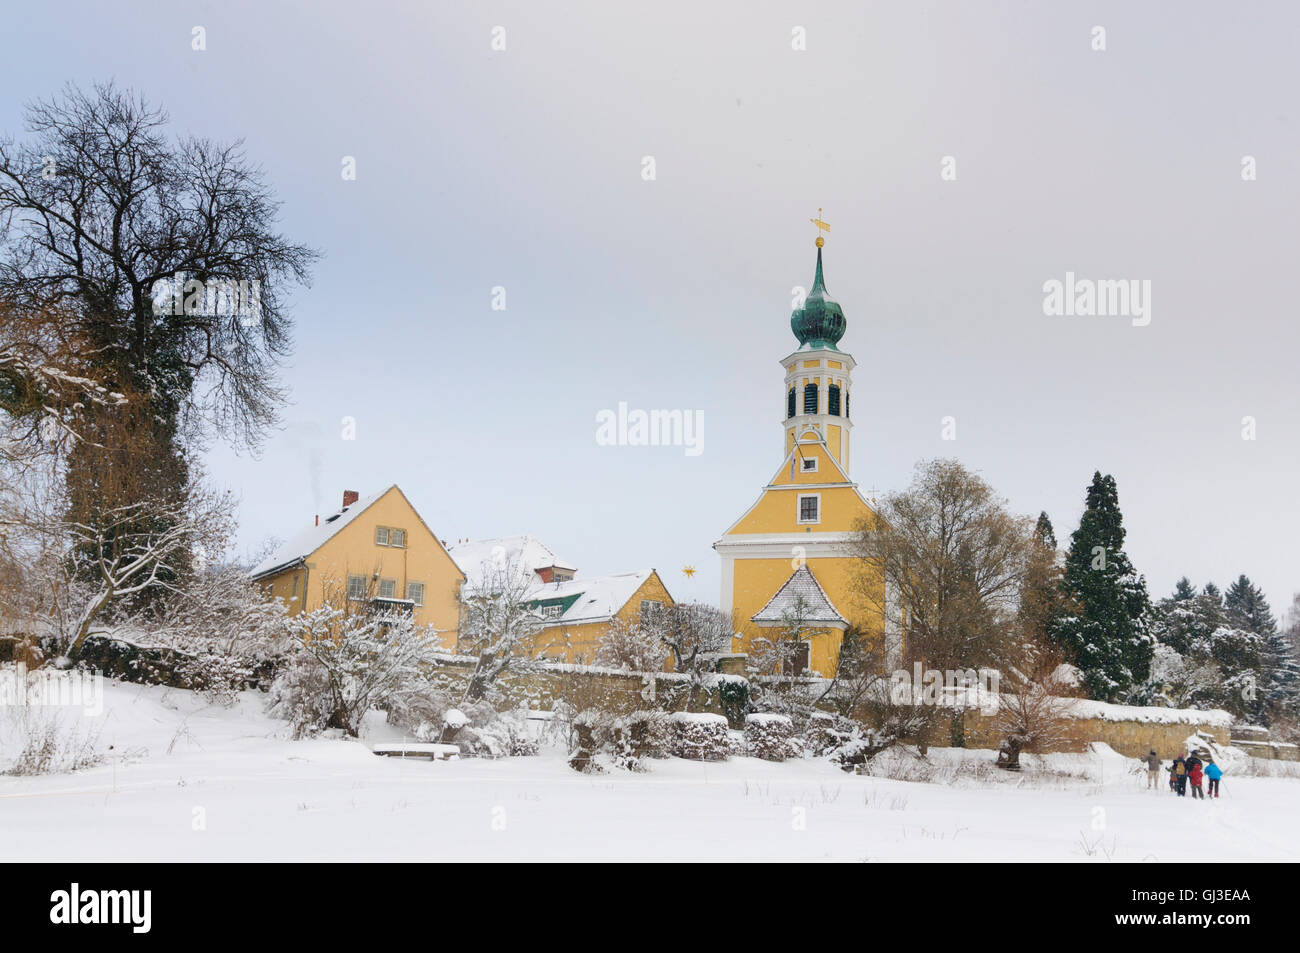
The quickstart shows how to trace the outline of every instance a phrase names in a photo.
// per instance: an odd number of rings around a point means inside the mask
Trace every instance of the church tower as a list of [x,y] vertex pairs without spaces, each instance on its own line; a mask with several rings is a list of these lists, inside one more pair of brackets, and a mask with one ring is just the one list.
[[[764,646],[779,640],[798,643],[793,664],[795,672],[813,671],[829,677],[836,671],[845,631],[856,628],[869,645],[884,637],[884,582],[867,572],[854,554],[858,534],[874,525],[875,513],[849,476],[853,357],[838,348],[847,328],[843,308],[827,292],[823,271],[823,240],[819,233],[813,286],[790,322],[798,347],[780,362],[784,370],[783,460],[755,503],[713,544],[722,561],[721,608],[731,615],[739,643],[733,648],[761,659]],[[813,220],[819,231],[830,228],[820,218]]]
[[815,278],[802,307],[794,311],[791,318],[791,328],[800,346],[782,361],[785,372],[785,403],[784,452],[789,453],[800,440],[816,440],[824,443],[838,465],[846,474],[850,471],[851,391],[851,373],[856,364],[851,356],[836,347],[846,331],[846,320],[841,306],[827,293],[823,273],[822,250],[824,240],[818,236]]

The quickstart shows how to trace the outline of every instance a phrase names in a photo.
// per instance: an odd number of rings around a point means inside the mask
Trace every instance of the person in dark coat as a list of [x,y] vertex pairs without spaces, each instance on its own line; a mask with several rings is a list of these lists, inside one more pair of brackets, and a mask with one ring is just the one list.
[[1175,785],[1175,791],[1178,797],[1184,797],[1186,793],[1187,771],[1187,761],[1185,757],[1181,755],[1174,759],[1172,770],[1174,775]]

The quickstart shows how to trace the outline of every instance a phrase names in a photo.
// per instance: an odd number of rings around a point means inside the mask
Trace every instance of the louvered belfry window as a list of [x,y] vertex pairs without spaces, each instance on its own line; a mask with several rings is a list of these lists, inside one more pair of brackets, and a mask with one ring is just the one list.
[[796,413],[796,390],[792,386],[787,395],[787,418],[792,418]]
[[804,414],[818,414],[818,389],[817,385],[813,383],[808,383],[804,389],[804,406],[803,410]]
[[838,385],[830,385],[828,389],[828,414],[838,416],[840,415],[840,406],[841,390]]

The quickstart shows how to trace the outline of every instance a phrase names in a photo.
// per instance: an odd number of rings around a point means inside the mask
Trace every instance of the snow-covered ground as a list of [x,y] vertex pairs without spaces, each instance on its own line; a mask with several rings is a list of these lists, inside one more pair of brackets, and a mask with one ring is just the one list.
[[[945,748],[931,752],[941,784],[848,775],[826,762],[807,760],[774,764],[741,757],[724,763],[652,760],[646,773],[576,774],[555,749],[533,758],[429,762],[375,756],[367,743],[334,739],[288,741],[284,724],[263,714],[261,696],[248,692],[233,709],[209,705],[187,692],[107,681],[102,715],[81,722],[99,730],[96,747],[111,757],[98,766],[68,774],[0,778],[0,862],[64,860],[416,860],[594,859],[719,860],[1030,860],[1167,862],[1300,859],[1300,780],[1227,776],[1221,800],[1201,802],[1143,790],[1136,763],[1109,752],[1028,760],[1049,774],[964,778],[994,754]],[[11,712],[0,712],[0,761],[11,761],[13,739],[2,722]],[[398,740],[381,725],[372,728],[369,743]],[[907,769],[909,754],[898,752],[890,773]]]

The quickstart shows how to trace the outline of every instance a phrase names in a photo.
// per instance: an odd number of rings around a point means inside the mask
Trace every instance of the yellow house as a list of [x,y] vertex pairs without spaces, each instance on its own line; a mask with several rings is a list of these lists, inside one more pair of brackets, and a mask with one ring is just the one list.
[[655,569],[578,579],[576,568],[529,534],[474,541],[459,541],[448,550],[469,580],[465,598],[472,598],[475,590],[489,584],[493,571],[515,572],[522,591],[526,591],[543,621],[543,627],[530,649],[534,656],[577,664],[591,664],[601,641],[615,618],[628,621],[674,602]]
[[545,624],[535,641],[534,654],[546,658],[580,664],[592,664],[600,642],[615,618],[628,622],[675,603],[655,570],[651,569],[542,585],[533,594]]
[[454,648],[460,608],[459,591],[466,577],[400,489],[395,485],[366,499],[351,491],[345,491],[341,510],[321,519],[279,547],[276,552],[252,570],[251,578],[284,601],[292,614],[313,609],[327,601],[410,610],[417,624],[434,627],[446,648]]
[[790,322],[800,347],[781,361],[784,373],[783,461],[754,504],[713,544],[722,561],[721,607],[732,615],[739,637],[738,651],[753,652],[756,640],[773,638],[786,624],[798,601],[808,612],[803,640],[808,646],[797,666],[833,676],[846,627],[856,626],[873,645],[883,638],[887,652],[893,653],[897,639],[885,624],[883,580],[868,575],[863,586],[855,585],[864,568],[851,549],[860,520],[870,526],[877,516],[849,475],[853,357],[836,347],[847,326],[841,306],[826,292],[822,267],[822,240],[819,236],[815,279],[802,308],[795,311]]

